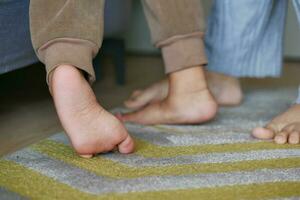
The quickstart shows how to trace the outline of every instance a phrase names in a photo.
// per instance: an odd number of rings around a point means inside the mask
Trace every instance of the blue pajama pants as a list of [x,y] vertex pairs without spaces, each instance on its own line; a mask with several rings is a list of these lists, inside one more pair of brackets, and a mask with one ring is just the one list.
[[[207,26],[207,32],[205,38],[206,51],[209,61],[208,70],[236,77],[255,77],[259,78],[268,77],[277,77],[281,75],[283,56],[283,40],[286,16],[287,12],[288,0],[214,0],[211,13],[208,19]],[[300,0],[293,0],[294,7],[297,14],[298,20],[300,23]],[[299,92],[297,103],[300,103],[300,87]]]

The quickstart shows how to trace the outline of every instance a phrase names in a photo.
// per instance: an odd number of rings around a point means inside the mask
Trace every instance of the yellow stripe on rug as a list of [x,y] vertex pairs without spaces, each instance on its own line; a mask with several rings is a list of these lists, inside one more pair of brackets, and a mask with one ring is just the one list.
[[182,165],[163,166],[155,167],[156,166],[138,168],[125,165],[100,156],[95,157],[91,159],[85,159],[78,157],[74,151],[70,146],[50,140],[45,140],[32,146],[34,150],[47,155],[53,158],[58,159],[70,164],[94,173],[98,175],[116,178],[134,178],[146,176],[179,175],[187,174],[206,173],[226,172],[235,171],[250,171],[260,169],[292,168],[300,166],[300,158],[285,158],[281,159],[259,160],[237,162],[225,163],[190,164]]
[[136,154],[141,155],[145,157],[157,158],[168,157],[172,157],[184,155],[191,155],[203,153],[231,152],[241,152],[255,150],[283,149],[300,149],[300,145],[291,145],[287,144],[283,145],[279,145],[272,142],[263,142],[259,141],[255,143],[244,143],[222,144],[212,144],[202,145],[180,146],[161,146],[155,145],[145,141],[139,139],[135,139],[136,149]]
[[58,199],[70,200],[79,199],[83,200],[98,199],[100,200],[105,199],[117,200],[122,199],[130,199],[134,200],[145,199],[164,199],[168,200],[187,199],[207,199],[216,200],[222,199],[226,200],[249,199],[264,199],[277,198],[300,197],[300,182],[282,182],[258,184],[229,186],[212,188],[191,189],[181,190],[158,191],[154,192],[142,192],[119,194],[108,194],[101,196],[97,196],[82,192],[59,182],[51,178],[42,175],[32,170],[30,170],[13,162],[4,160],[0,160],[0,186],[8,189],[30,199],[43,199],[47,200]]

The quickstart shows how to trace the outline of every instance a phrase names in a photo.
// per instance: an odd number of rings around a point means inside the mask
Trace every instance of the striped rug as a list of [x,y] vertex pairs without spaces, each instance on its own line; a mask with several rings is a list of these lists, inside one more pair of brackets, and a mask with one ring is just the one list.
[[67,138],[63,133],[59,133],[38,143],[9,155],[0,158],[0,199],[114,199],[254,199],[300,199],[300,145],[276,145],[269,141],[261,141],[251,138],[249,132],[255,126],[264,124],[275,115],[288,107],[295,95],[293,90],[269,91],[248,91],[245,103],[241,107],[233,108],[222,108],[217,119],[205,125],[183,126],[168,126],[164,125],[152,126],[142,126],[134,124],[126,124],[129,131],[134,138],[137,146],[135,154],[124,155],[114,152],[88,159],[79,158],[72,149]]

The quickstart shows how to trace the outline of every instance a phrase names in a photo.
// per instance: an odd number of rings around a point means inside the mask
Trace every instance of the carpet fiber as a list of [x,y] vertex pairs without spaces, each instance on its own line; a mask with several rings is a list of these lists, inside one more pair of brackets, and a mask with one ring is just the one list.
[[122,155],[116,152],[100,155],[90,159],[78,158],[70,146],[68,140],[63,133],[59,133],[45,140],[9,155],[0,158],[0,199],[159,199],[278,199],[300,199],[300,145],[276,145],[269,141],[261,141],[251,138],[249,132],[255,126],[264,124],[274,116],[287,108],[294,98],[296,91],[286,89],[274,91],[249,91],[243,106],[235,108],[222,108],[217,118],[213,121],[205,125],[181,126],[169,126],[165,125],[153,126],[142,126],[134,124],[126,124],[129,131],[135,139],[136,145],[136,153],[129,155]]

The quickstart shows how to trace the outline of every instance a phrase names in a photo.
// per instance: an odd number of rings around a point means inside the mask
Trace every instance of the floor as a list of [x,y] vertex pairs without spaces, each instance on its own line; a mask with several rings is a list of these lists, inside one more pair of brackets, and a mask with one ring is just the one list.
[[243,105],[233,108],[226,107],[219,110],[218,117],[208,123],[201,125],[167,125],[145,126],[126,122],[126,127],[135,141],[135,152],[127,155],[114,152],[96,155],[93,159],[84,159],[75,154],[67,137],[64,133],[57,134],[6,156],[0,158],[0,199],[14,200],[19,199],[59,199],[70,200],[79,199],[90,200],[99,199],[121,200],[157,199],[172,200],[191,199],[229,200],[248,199],[256,200],[266,199],[287,200],[300,199],[300,145],[278,145],[268,141],[261,141],[251,137],[249,133],[253,127],[266,123],[279,112],[285,110],[295,98],[294,90],[286,86],[275,90],[271,89],[248,90],[244,99]]
[[[45,73],[42,64],[36,64],[29,67],[6,74],[0,76],[0,156],[9,153],[47,137],[62,130],[56,115],[52,101],[45,83]],[[100,102],[105,108],[109,109],[122,104],[122,103],[134,88],[144,87],[150,83],[160,79],[164,76],[163,71],[163,63],[160,57],[156,56],[131,56],[127,56],[127,84],[124,86],[118,86],[115,84],[112,64],[110,58],[104,59],[103,78],[94,84],[94,89]],[[300,62],[286,62],[283,73],[283,77],[279,79],[264,79],[260,80],[252,79],[242,79],[243,88],[246,90],[251,87],[259,88],[266,87],[285,87],[290,86],[295,88],[299,85]]]

